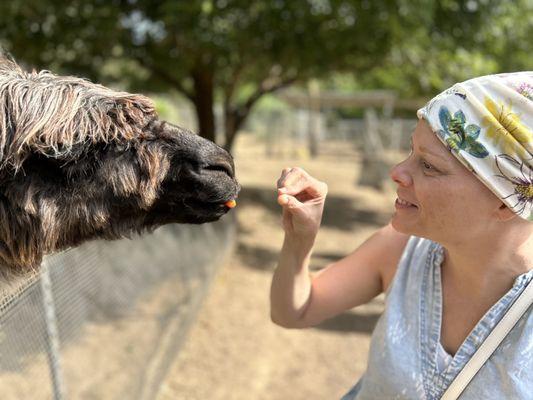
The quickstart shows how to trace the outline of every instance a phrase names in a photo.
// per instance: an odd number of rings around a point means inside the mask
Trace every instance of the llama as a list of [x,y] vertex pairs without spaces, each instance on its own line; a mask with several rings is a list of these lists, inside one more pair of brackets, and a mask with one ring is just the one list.
[[48,71],[25,71],[13,59],[0,52],[0,275],[5,277],[21,275],[39,268],[43,255],[78,245],[85,241],[98,238],[112,240],[151,230],[168,223],[203,223],[217,220],[229,210],[240,188],[236,180],[233,159],[229,153],[217,145],[186,130],[159,119],[151,100],[141,95],[119,92],[77,77],[55,75]]

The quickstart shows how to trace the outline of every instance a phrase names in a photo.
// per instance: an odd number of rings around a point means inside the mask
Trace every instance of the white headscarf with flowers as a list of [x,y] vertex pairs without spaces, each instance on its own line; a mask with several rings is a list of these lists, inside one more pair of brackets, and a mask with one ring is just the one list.
[[455,85],[435,97],[417,112],[418,117],[426,120],[437,135],[457,159],[477,176],[480,180],[512,210],[522,218],[533,221],[533,71],[528,71],[479,77]]

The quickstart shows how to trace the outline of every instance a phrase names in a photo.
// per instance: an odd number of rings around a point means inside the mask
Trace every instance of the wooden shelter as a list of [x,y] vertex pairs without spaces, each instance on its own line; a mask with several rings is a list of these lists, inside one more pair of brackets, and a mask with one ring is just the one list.
[[[392,119],[395,110],[409,110],[415,113],[417,109],[424,105],[426,101],[422,99],[400,99],[394,91],[388,90],[369,90],[350,93],[343,93],[332,91],[321,91],[318,82],[311,80],[307,91],[292,88],[278,93],[278,97],[294,108],[308,111],[308,143],[311,156],[316,156],[318,152],[318,145],[320,113],[328,109],[351,108],[360,108],[365,110],[364,115],[365,127],[362,139],[363,169],[364,173],[360,176],[358,184],[381,188],[383,183],[388,177],[388,172],[391,162],[387,156],[387,150],[391,150],[390,144],[397,144],[392,147],[399,147],[399,139],[400,131]],[[388,143],[389,147],[384,146],[384,139]]]

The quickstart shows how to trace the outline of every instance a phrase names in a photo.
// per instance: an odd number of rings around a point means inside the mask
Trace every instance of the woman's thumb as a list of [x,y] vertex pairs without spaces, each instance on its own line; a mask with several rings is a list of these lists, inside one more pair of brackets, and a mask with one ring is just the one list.
[[278,204],[285,208],[291,209],[298,208],[301,204],[295,197],[287,194],[282,194],[278,196]]

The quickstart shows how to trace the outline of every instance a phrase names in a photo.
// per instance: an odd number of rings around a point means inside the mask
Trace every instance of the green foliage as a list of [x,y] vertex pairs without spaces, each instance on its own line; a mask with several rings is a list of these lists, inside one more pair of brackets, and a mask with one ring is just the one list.
[[445,89],[454,83],[481,75],[530,69],[533,64],[533,46],[530,41],[533,36],[533,2],[529,0],[447,0],[435,1],[427,0],[421,4],[411,3],[411,11],[415,12],[418,7],[424,15],[420,20],[427,21],[400,33],[384,63],[369,74],[357,78],[361,87],[384,87],[397,90],[404,97],[431,96]]
[[2,2],[0,6],[1,43],[18,58],[35,66],[73,72],[108,83],[113,80],[125,83],[132,89],[164,91],[174,87],[194,103],[199,119],[201,133],[209,137],[214,129],[213,106],[216,95],[224,105],[224,110],[227,141],[231,143],[235,133],[260,97],[288,84],[314,77],[323,77],[334,71],[367,70],[377,65],[389,50],[394,33],[390,21],[395,16],[396,2],[391,0],[372,1],[324,0],[218,0],[168,1],[152,0],[76,0],[65,3],[52,0]]
[[106,60],[113,55],[126,32],[117,28],[117,22],[120,18],[120,11],[115,1],[97,0],[86,1],[80,0],[61,2],[50,0],[30,0],[26,1],[6,1],[0,3],[0,43],[12,52],[14,56],[33,66],[69,71],[95,79],[99,78],[99,72]]
[[229,147],[251,109],[262,96],[294,82],[304,82],[310,78],[325,79],[339,73],[344,77],[327,81],[330,86],[361,88],[384,87],[398,90],[401,94],[410,97],[431,94],[458,80],[477,75],[507,69],[529,68],[532,64],[530,39],[533,35],[531,19],[531,0],[212,0],[74,0],[59,2],[55,0],[14,0],[0,3],[0,41],[16,58],[36,67],[77,74],[106,83],[115,83],[130,89],[154,92],[178,91],[192,102],[198,113],[200,134],[214,138],[214,104],[217,99],[223,104],[226,140]]

